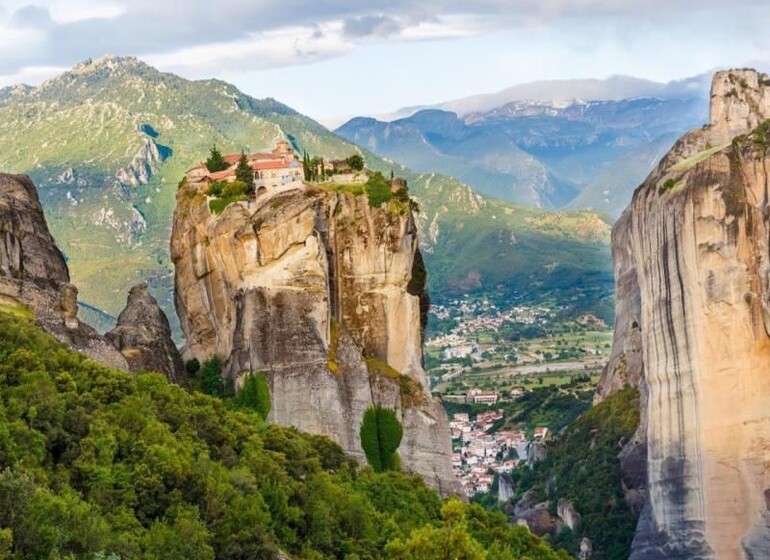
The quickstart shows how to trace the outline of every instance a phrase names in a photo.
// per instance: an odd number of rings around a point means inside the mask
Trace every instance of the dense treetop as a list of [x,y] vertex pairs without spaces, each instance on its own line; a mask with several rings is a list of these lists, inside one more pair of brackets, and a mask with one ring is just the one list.
[[199,393],[190,393],[153,373],[134,376],[96,364],[64,348],[29,321],[0,311],[0,558],[148,559],[152,558],[221,559],[273,558],[280,549],[293,558],[321,559],[410,558],[450,558],[431,541],[448,534],[467,558],[545,560],[568,558],[522,528],[510,526],[504,516],[453,501],[445,503],[418,478],[396,471],[377,473],[357,465],[328,439],[265,423],[257,412]]

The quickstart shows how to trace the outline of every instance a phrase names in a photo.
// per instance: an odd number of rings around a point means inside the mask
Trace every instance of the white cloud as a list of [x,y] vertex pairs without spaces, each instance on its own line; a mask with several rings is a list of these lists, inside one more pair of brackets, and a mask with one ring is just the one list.
[[[190,77],[223,77],[256,95],[272,95],[317,115],[391,109],[418,101],[433,102],[541,79],[600,77],[623,73],[662,81],[699,73],[721,65],[742,65],[746,59],[770,59],[770,13],[764,0],[698,0],[525,0],[217,0],[0,0],[0,83],[39,82],[61,67],[104,54],[135,55],[158,67]],[[15,16],[22,26],[10,26]],[[312,64],[299,70],[291,67]]]
[[23,67],[16,72],[11,74],[0,75],[0,87],[22,84],[37,84],[42,82],[65,71],[67,68],[51,66],[33,66],[29,67]]
[[144,57],[148,62],[160,68],[174,71],[197,77],[219,75],[225,72],[271,68],[297,64],[305,64],[328,58],[342,55],[354,48],[354,44],[344,39],[342,35],[342,25],[338,22],[322,25],[316,28],[300,27],[290,27],[259,33],[255,33],[246,38],[227,42],[210,43],[182,49],[169,53]]
[[[0,59],[0,72],[11,73],[25,66],[50,65],[68,65],[105,52],[131,54],[143,57],[182,57],[186,54],[200,55],[209,48],[217,50],[229,45],[247,54],[266,52],[275,60],[302,63],[347,52],[356,45],[380,41],[415,41],[474,36],[502,30],[522,30],[582,18],[610,26],[625,17],[641,26],[652,21],[655,25],[679,23],[685,28],[692,15],[720,9],[728,13],[731,20],[754,21],[758,12],[767,19],[766,0],[733,0],[728,7],[722,0],[700,0],[696,6],[692,0],[458,0],[368,0],[220,0],[216,3],[209,0],[33,0],[35,5],[20,0],[6,0],[3,4],[6,22],[16,20],[46,31],[36,48],[30,50],[25,43],[7,44]],[[282,34],[287,30],[299,30],[297,53],[286,57],[287,46]],[[339,27],[332,37],[322,40],[307,38],[305,29]],[[766,28],[754,24],[747,39],[766,45]],[[269,33],[277,33],[276,48],[262,43]],[[266,65],[259,62],[246,61],[247,67],[258,68]],[[0,32],[11,31],[6,23]],[[719,25],[725,18],[715,20]]]
[[100,1],[98,4],[85,3],[62,3],[52,4],[50,11],[53,19],[60,24],[64,24],[78,22],[93,19],[114,19],[126,13],[127,7]]

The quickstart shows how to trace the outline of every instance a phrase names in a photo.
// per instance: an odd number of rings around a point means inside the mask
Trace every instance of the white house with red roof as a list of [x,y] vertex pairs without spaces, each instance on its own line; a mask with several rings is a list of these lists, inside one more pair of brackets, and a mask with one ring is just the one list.
[[[304,188],[304,172],[301,162],[297,161],[296,156],[290,144],[285,140],[280,140],[271,152],[260,152],[247,155],[248,161],[254,173],[254,182],[258,196],[272,192],[291,190],[295,188]],[[222,156],[230,166],[223,171],[209,172],[206,166],[203,162],[187,171],[186,176],[189,181],[206,185],[219,181],[233,182],[236,178],[236,169],[242,153],[234,153]]]

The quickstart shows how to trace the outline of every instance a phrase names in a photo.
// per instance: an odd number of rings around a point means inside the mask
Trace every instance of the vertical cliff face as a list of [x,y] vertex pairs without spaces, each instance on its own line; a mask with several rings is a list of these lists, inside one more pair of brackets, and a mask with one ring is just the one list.
[[599,387],[598,400],[628,382],[637,385],[646,396],[639,434],[624,453],[646,458],[648,500],[637,529],[632,558],[708,558],[729,559],[770,557],[770,381],[770,209],[768,197],[770,178],[770,126],[770,79],[753,71],[718,72],[713,81],[710,124],[681,138],[637,192],[613,231],[617,294],[616,327],[612,356]]
[[330,436],[347,452],[364,461],[359,432],[364,412],[374,404],[396,410],[405,431],[399,451],[403,468],[419,474],[446,494],[458,488],[451,470],[451,451],[446,416],[441,406],[430,395],[423,367],[421,346],[427,295],[413,217],[407,207],[370,208],[366,196],[318,191],[281,194],[264,203],[233,203],[219,216],[210,213],[205,196],[190,186],[179,192],[171,245],[175,267],[176,301],[189,355],[202,361],[216,355],[224,360],[224,374],[238,386],[249,371],[265,371],[271,390],[271,421]]

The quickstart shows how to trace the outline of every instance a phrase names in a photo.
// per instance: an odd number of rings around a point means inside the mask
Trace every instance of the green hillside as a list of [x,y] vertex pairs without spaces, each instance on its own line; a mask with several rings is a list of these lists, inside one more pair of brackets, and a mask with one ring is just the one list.
[[549,510],[555,514],[560,499],[569,500],[582,517],[582,521],[574,531],[564,527],[552,542],[577,556],[581,539],[587,537],[592,540],[595,560],[624,560],[628,558],[638,516],[630,507],[624,496],[624,488],[629,487],[629,481],[625,480],[619,458],[620,442],[627,442],[639,425],[639,392],[631,387],[626,387],[583,414],[562,433],[548,448],[547,458],[533,467],[519,466],[511,475],[516,492],[515,501],[529,491],[531,503],[548,502]]
[[[64,252],[81,300],[114,316],[123,307],[128,287],[146,278],[166,311],[174,322],[172,295],[173,271],[167,254],[176,187],[185,170],[204,158],[214,142],[224,151],[271,149],[277,139],[286,136],[297,150],[330,157],[346,156],[359,149],[308,118],[271,99],[257,100],[218,80],[190,81],[160,72],[133,58],[105,58],[84,63],[39,87],[7,89],[0,96],[0,170],[30,174],[37,183],[53,234]],[[419,201],[421,235],[432,294],[437,301],[459,294],[474,292],[531,300],[558,296],[575,311],[595,311],[609,320],[612,273],[608,246],[610,226],[595,214],[552,214],[525,209],[481,197],[453,179],[433,174],[416,174],[364,151],[369,167],[406,176],[413,196]],[[142,149],[154,152],[150,160],[138,160],[131,173],[122,172]]]
[[68,350],[28,320],[0,310],[0,558],[24,560],[54,559],[113,560],[144,559],[274,559],[281,551],[296,559],[445,559],[441,543],[453,542],[453,554],[472,560],[567,560],[566,554],[557,552],[523,528],[509,525],[505,517],[451,499],[445,503],[418,478],[394,471],[379,473],[357,467],[331,440],[264,423],[257,413],[200,393],[189,393],[157,374],[133,375],[104,367]]

